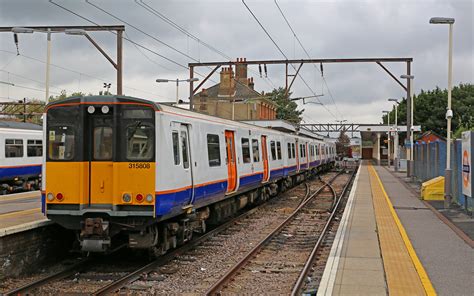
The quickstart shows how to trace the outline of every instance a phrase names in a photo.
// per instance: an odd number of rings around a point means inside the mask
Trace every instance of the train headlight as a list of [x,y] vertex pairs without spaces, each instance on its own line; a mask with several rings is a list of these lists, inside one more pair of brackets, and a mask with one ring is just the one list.
[[94,106],[90,106],[87,108],[87,112],[90,114],[93,114],[95,111],[95,107]]
[[136,197],[136,201],[138,202],[142,202],[144,200],[144,196],[141,194],[137,194]]
[[146,197],[146,201],[149,203],[151,203],[153,200],[153,195],[152,194],[148,194]]
[[53,193],[48,193],[47,196],[48,201],[53,201],[54,200],[54,196]]
[[107,114],[109,111],[109,107],[106,105],[105,105],[101,107],[101,110],[103,114]]
[[132,198],[130,194],[126,193],[124,194],[123,194],[122,198],[125,203],[130,203]]

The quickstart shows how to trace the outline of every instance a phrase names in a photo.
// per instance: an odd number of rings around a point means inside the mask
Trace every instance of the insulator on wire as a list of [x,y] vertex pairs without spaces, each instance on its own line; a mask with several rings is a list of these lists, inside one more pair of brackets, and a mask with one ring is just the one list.
[[324,76],[324,72],[323,65],[324,64],[320,63],[320,68],[321,76]]
[[17,51],[17,55],[21,55],[19,53],[18,38],[18,37],[17,33],[14,33],[14,40],[16,47]]
[[267,78],[268,77],[267,68],[266,64],[264,64],[264,66],[265,78]]
[[259,64],[259,73],[261,79],[262,77],[262,71],[261,64]]

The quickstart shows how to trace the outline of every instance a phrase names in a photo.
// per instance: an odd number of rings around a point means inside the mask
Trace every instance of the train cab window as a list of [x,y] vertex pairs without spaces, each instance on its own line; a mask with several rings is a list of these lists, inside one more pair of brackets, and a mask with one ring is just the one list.
[[291,159],[292,158],[291,149],[291,143],[287,143],[287,147],[288,153],[287,151],[288,155],[288,159]]
[[242,148],[242,152],[243,162],[245,163],[249,163],[251,162],[250,147],[249,139],[247,138],[242,138],[241,140]]
[[258,162],[260,161],[259,150],[259,143],[257,139],[252,139],[252,148],[253,158],[253,162]]
[[113,142],[113,134],[112,127],[107,127],[102,126],[102,127],[94,127],[93,144],[93,154],[94,160],[112,160]]
[[23,140],[21,139],[5,139],[5,157],[10,158],[19,157],[23,157]]
[[281,143],[279,141],[275,144],[277,144],[277,156],[280,161],[282,158]]
[[179,165],[180,164],[179,145],[179,135],[177,131],[173,131],[172,134],[172,143],[173,147],[174,163],[175,165]]
[[275,141],[271,141],[270,144],[272,159],[272,160],[276,160],[276,152],[275,145]]
[[185,169],[189,168],[190,163],[189,165],[188,147],[188,141],[187,134],[185,131],[181,131],[181,140],[182,152],[183,166]]
[[127,146],[127,159],[135,161],[145,161],[153,159],[154,135],[154,128],[149,124],[138,121],[132,125],[128,126],[126,130]]
[[209,166],[211,167],[220,166],[221,164],[220,149],[219,140],[219,136],[214,134],[208,134],[207,137],[208,156]]
[[42,144],[42,140],[27,140],[27,156],[30,157],[39,157],[43,155]]
[[292,149],[292,158],[295,158],[296,157],[295,148],[295,143],[291,143]]
[[49,127],[48,132],[48,153],[49,159],[54,160],[70,160],[74,158],[75,148],[75,132],[72,126],[61,125],[63,126],[53,126]]

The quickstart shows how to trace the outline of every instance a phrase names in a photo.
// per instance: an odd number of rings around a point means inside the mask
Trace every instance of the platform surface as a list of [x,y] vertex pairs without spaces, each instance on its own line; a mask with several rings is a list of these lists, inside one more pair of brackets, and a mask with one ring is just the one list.
[[451,229],[446,225],[409,190],[393,175],[383,167],[373,166],[365,162],[361,165],[353,187],[325,269],[318,295],[472,295],[474,288],[474,250]]
[[0,196],[0,236],[37,227],[44,225],[47,220],[45,216],[41,212],[41,195],[40,191],[33,191],[31,192],[27,192]]

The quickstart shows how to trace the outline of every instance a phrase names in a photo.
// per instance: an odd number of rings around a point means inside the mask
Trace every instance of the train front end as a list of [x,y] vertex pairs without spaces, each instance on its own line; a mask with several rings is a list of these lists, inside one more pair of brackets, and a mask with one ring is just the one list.
[[[43,167],[43,210],[48,218],[68,229],[76,231],[81,251],[102,252],[107,251],[116,244],[125,242],[129,244],[133,233],[141,233],[155,218],[155,105],[148,101],[126,97],[108,96],[95,97],[77,97],[50,103],[46,109],[46,121],[44,125],[46,147],[45,152],[45,163]],[[128,233],[122,239],[120,233]]]

